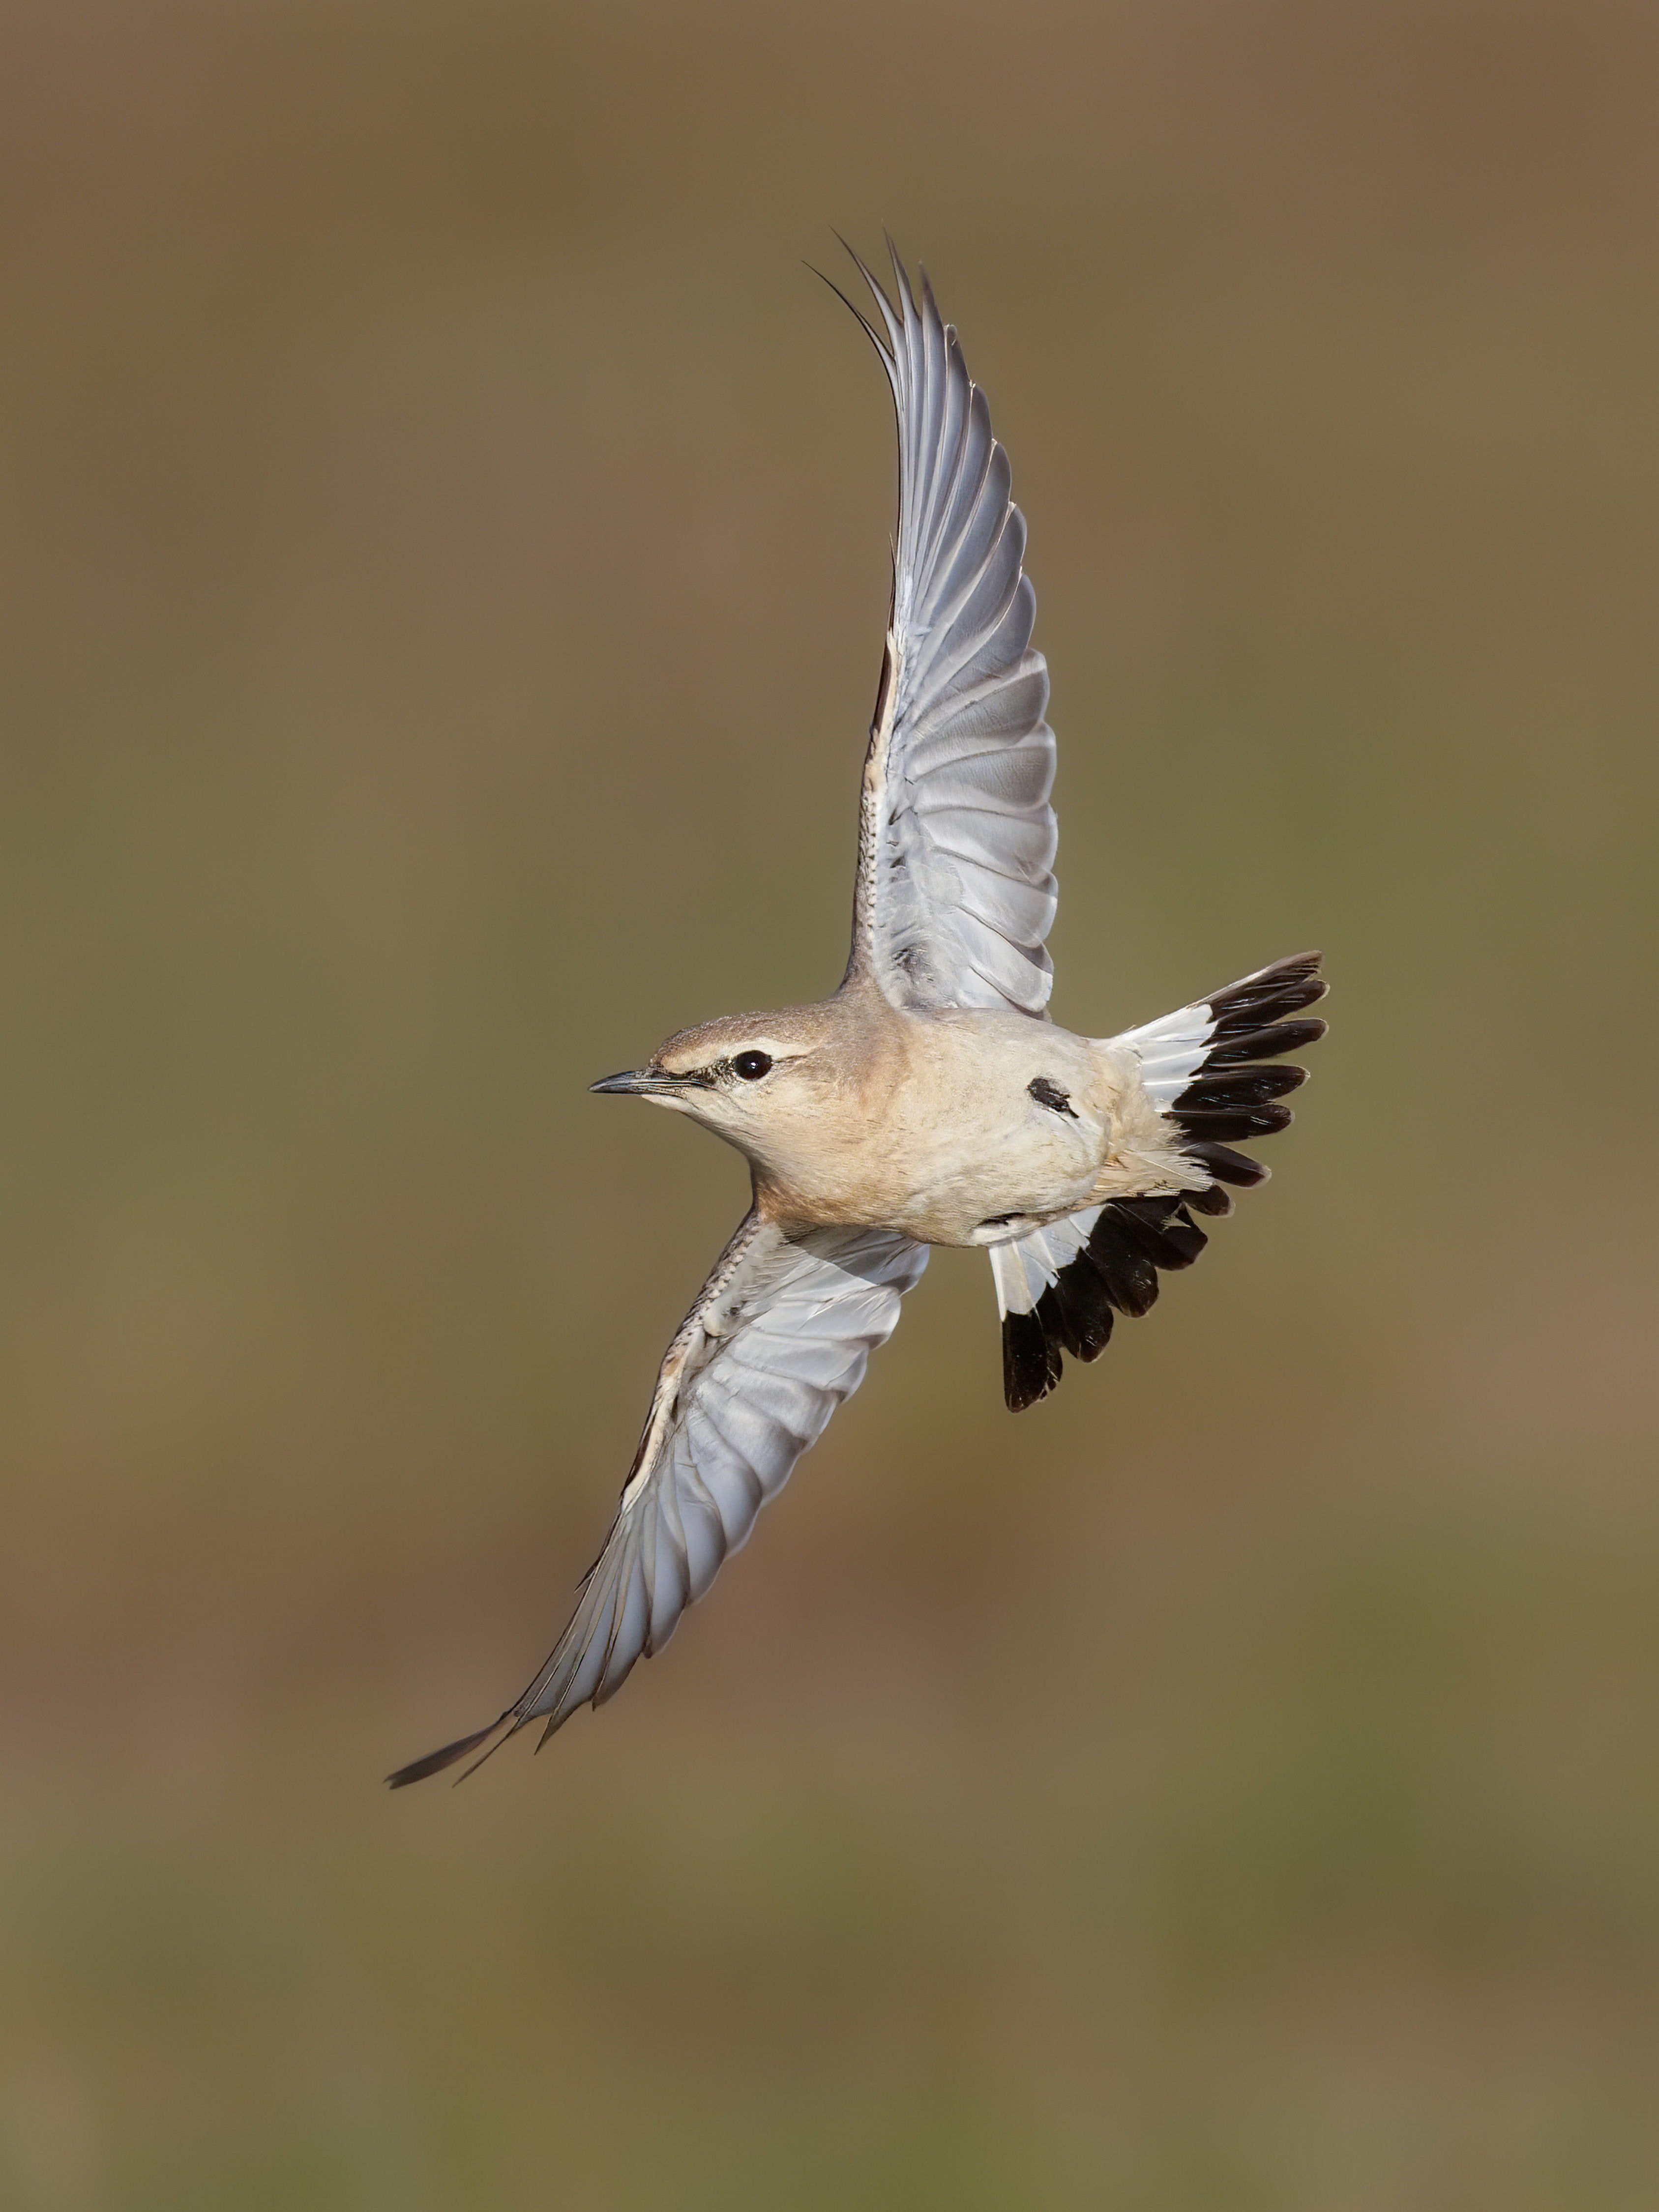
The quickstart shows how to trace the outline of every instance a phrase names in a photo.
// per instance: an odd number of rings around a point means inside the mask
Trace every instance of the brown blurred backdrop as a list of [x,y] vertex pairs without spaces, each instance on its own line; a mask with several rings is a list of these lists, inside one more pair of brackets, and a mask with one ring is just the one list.
[[[826,2212],[849,2206],[976,2212],[1643,2212],[1659,2200],[1659,1646],[1652,1184],[1659,15],[1591,0],[1103,0],[1097,6],[557,4],[555,0],[37,0],[4,10],[6,679],[3,814],[4,1540],[0,1565],[0,2205],[23,2212]],[[1058,1018],[1100,1032],[1309,942],[1327,945],[1336,994],[1298,1126],[1200,1266],[1043,1409],[1008,1419],[985,1261],[942,1254],[869,1382],[669,1654],[534,1762],[516,1744],[464,1790],[386,1795],[383,1771],[496,1711],[539,1660],[607,1519],[661,1348],[745,1200],[740,1162],[687,1127],[584,1092],[681,1022],[828,988],[845,948],[857,763],[878,662],[894,470],[884,386],[850,319],[802,266],[887,223],[930,269],[1015,459],[1062,747]]]

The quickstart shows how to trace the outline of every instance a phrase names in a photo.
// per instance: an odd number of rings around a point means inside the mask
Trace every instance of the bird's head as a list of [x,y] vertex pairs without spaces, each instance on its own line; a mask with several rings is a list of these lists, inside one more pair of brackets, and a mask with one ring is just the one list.
[[638,1096],[691,1115],[763,1166],[794,1150],[797,1139],[809,1139],[814,1125],[842,1083],[844,1063],[833,1011],[826,1005],[723,1018],[676,1033],[660,1046],[643,1066],[608,1077],[589,1086],[597,1093]]

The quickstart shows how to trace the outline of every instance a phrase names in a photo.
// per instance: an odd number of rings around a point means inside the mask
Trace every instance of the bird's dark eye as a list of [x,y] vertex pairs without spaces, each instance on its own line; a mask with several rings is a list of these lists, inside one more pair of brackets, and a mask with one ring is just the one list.
[[735,1073],[745,1081],[757,1081],[770,1071],[773,1063],[768,1054],[755,1049],[738,1054],[732,1063]]

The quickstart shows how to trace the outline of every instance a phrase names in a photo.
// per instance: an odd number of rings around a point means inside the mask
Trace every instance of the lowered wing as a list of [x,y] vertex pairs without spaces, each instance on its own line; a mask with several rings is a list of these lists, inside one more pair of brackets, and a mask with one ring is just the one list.
[[901,1295],[920,1279],[927,1249],[886,1230],[818,1231],[791,1239],[751,1212],[729,1244],[663,1359],[649,1417],[607,1544],[582,1585],[574,1614],[546,1662],[523,1695],[490,1726],[406,1766],[387,1778],[394,1788],[418,1780],[476,1753],[482,1756],[532,1720],[543,1719],[550,1735],[582,1703],[601,1704],[618,1690],[637,1660],[665,1645],[686,1608],[708,1589],[723,1560],[747,1540],[760,1507],[783,1487],[798,1459],[863,1378],[869,1354],[893,1333]]

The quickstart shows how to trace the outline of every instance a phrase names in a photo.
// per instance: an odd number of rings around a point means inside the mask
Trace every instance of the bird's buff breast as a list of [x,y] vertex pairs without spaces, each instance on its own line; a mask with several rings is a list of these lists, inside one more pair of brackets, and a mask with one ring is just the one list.
[[[1089,1044],[1051,1025],[987,1017],[976,1023],[935,1024],[868,1073],[866,1079],[772,1158],[754,1164],[762,1209],[782,1222],[857,1224],[894,1228],[930,1244],[981,1245],[1008,1233],[1005,1218],[1052,1220],[1087,1202],[1110,1142],[1111,1116]],[[1033,1098],[1028,1085],[1043,1077],[1065,1094],[1070,1110],[1058,1112]]]

